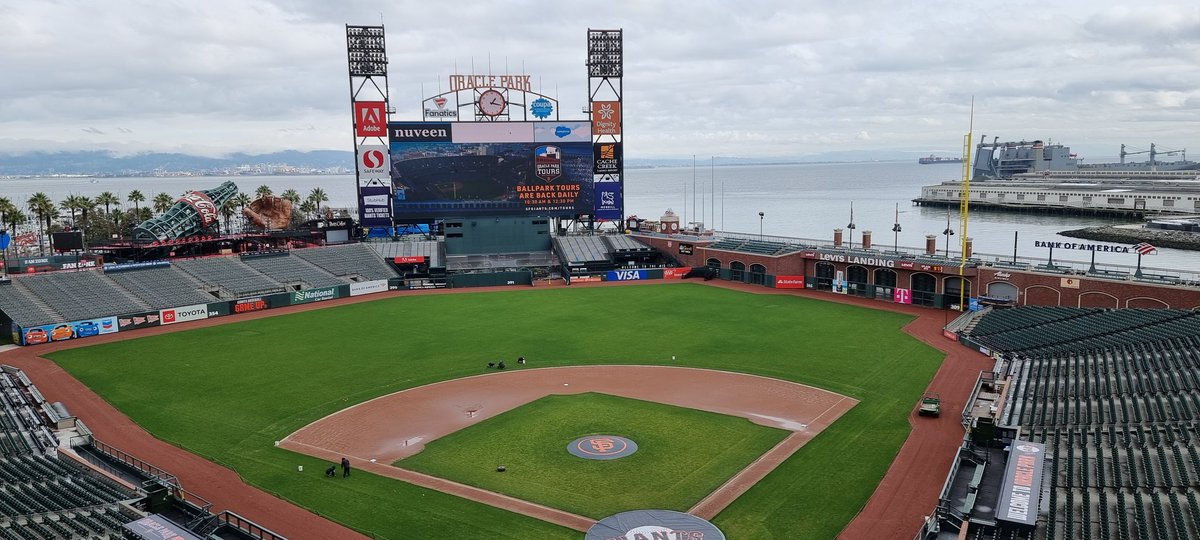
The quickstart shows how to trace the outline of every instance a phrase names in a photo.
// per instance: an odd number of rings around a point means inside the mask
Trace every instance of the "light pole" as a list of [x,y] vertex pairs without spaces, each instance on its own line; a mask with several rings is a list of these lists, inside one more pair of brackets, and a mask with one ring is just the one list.
[[898,220],[898,202],[896,205],[895,221],[894,225],[892,229],[894,233],[894,251],[899,254],[898,247],[898,235],[901,230],[901,226]]
[[945,253],[945,257],[948,258],[948,252],[950,236],[955,235],[954,231],[950,227],[950,215],[947,211],[947,224],[946,229],[942,232],[946,236]]
[[763,241],[763,226],[764,212],[761,211],[757,213],[760,218],[760,241]]
[[851,202],[850,207],[850,221],[847,227],[849,230],[849,249],[853,250],[853,236],[856,226],[853,220],[853,202]]

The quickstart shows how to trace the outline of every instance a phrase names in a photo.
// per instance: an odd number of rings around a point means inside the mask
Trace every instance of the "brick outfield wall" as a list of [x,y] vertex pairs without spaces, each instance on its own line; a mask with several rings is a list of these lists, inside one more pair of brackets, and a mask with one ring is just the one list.
[[[1076,307],[1111,307],[1193,309],[1200,308],[1200,288],[1090,278],[1076,275],[1045,274],[998,268],[966,268],[964,274],[973,291],[985,293],[1007,284],[1017,287],[1019,305],[1034,305]],[[705,266],[708,259],[713,258],[721,261],[721,268],[728,269],[732,261],[742,262],[748,270],[753,263],[764,266],[768,275],[792,275],[815,276],[819,259],[805,256],[803,251],[775,257],[755,254],[706,249],[706,243],[687,241],[681,242],[693,246],[691,255],[680,253],[678,239],[644,236],[637,236],[638,240],[673,257],[688,266]],[[946,278],[957,277],[957,266],[941,268],[943,270],[891,268],[897,275],[897,287],[910,288],[912,274],[927,273],[937,277],[937,293],[943,292]],[[879,266],[859,265],[867,268],[869,283],[874,283],[874,271]],[[853,264],[833,262],[835,269],[844,271]]]

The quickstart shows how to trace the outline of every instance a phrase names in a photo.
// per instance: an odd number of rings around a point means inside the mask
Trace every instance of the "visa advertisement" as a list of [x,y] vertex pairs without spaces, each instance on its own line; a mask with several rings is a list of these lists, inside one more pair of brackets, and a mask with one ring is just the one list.
[[104,334],[116,333],[118,329],[116,317],[105,317],[101,318],[66,323],[45,325],[19,329],[20,345],[33,345],[94,336]]
[[645,280],[649,278],[646,270],[616,270],[614,271],[609,271],[605,276],[605,281],[630,281]]
[[504,122],[491,125],[464,123],[415,123],[391,123],[391,175],[394,188],[394,213],[401,219],[480,215],[528,214],[565,217],[593,213],[593,151],[588,123],[551,122],[537,123]]

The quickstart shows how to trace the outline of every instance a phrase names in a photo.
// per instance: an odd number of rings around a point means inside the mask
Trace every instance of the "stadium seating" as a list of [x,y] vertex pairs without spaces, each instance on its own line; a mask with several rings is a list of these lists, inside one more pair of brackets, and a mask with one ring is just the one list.
[[19,325],[25,327],[56,323],[64,320],[62,315],[56,312],[47,304],[25,288],[17,278],[0,284],[0,309]]
[[248,257],[241,261],[248,266],[277,281],[286,285],[303,289],[341,285],[350,281],[335,276],[311,264],[300,258],[289,255],[276,255],[263,257]]
[[[1200,487],[1200,382],[1200,313],[1166,310],[1080,310],[1065,308],[1018,308],[988,313],[975,328],[985,335],[972,337],[1016,358],[1006,368],[1012,378],[1010,400],[1002,423],[1021,426],[1028,439],[1044,442],[1052,456],[1053,484],[1049,500],[1051,512],[1037,538],[1135,538],[1149,540],[1200,537],[1200,507],[1194,494]],[[1040,335],[1053,333],[1060,337],[1049,341]]]
[[590,263],[611,263],[612,259],[611,250],[608,243],[604,242],[603,238],[599,236],[560,236],[553,240],[554,248],[563,262],[570,265],[586,265]]
[[175,261],[173,265],[208,285],[224,290],[223,298],[235,298],[283,292],[285,288],[282,284],[269,278],[233,257],[211,257],[196,259]]
[[21,278],[20,283],[51,307],[67,321],[85,320],[125,313],[131,313],[149,310],[149,306],[116,285],[99,271],[82,271],[78,272],[58,272],[32,275]]
[[202,291],[204,286],[185,273],[172,267],[153,268],[110,273],[106,276],[156,310],[180,306],[211,302],[216,299],[212,295]]
[[331,246],[298,250],[291,253],[335,276],[346,278],[352,281],[360,281],[383,280],[399,276],[380,258],[379,253],[364,244],[347,244],[338,246]]

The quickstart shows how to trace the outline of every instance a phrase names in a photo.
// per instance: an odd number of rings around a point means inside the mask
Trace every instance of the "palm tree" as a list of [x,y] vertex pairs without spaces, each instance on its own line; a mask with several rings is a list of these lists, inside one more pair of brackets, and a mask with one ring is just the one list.
[[258,187],[255,192],[257,198],[261,198],[271,196],[273,193],[270,187],[264,184]]
[[312,201],[306,199],[300,204],[299,209],[303,214],[308,215],[314,213],[316,209],[316,205]]
[[97,205],[104,205],[106,215],[111,215],[110,206],[113,205],[119,204],[120,200],[118,196],[111,192],[105,191],[97,196],[94,200]]
[[241,210],[244,211],[246,206],[250,204],[252,200],[248,194],[244,192],[241,192],[230,201],[238,205]]
[[155,196],[153,200],[153,207],[156,212],[161,214],[164,213],[174,205],[174,198],[165,192],[161,192]]
[[308,200],[313,202],[318,220],[321,207],[321,203],[329,201],[329,197],[323,189],[319,187],[313,188],[308,197]]
[[18,224],[24,223],[28,221],[28,217],[18,208],[14,206],[7,212],[4,215],[6,219],[5,224],[9,224],[9,231],[15,236],[17,230]]
[[236,213],[236,206],[237,204],[236,199],[230,199],[223,204],[221,208],[221,213],[225,220],[225,228],[224,233],[229,234],[232,232],[231,227],[231,219]]
[[73,227],[76,223],[76,212],[80,209],[79,196],[75,195],[70,195],[60,202],[59,206],[61,209],[69,211],[71,215],[71,223]]
[[299,193],[294,189],[289,188],[283,192],[280,196],[283,199],[291,201],[294,205],[298,205],[301,201],[301,197]]
[[55,207],[53,201],[43,192],[37,192],[28,199],[26,203],[31,212],[37,216],[39,227],[39,250],[44,256],[45,250],[42,240],[45,229],[49,228],[50,224],[51,214],[55,212]]
[[0,197],[0,226],[8,222],[4,219],[8,216],[8,214],[16,210],[16,208],[8,197]]
[[98,204],[97,200],[86,196],[79,196],[77,201],[79,209],[81,212],[81,221],[86,225],[89,221],[89,216]]
[[146,198],[140,191],[135,189],[130,192],[127,196],[127,201],[134,203],[135,207],[135,216],[139,216],[141,215],[139,203],[146,200]]

